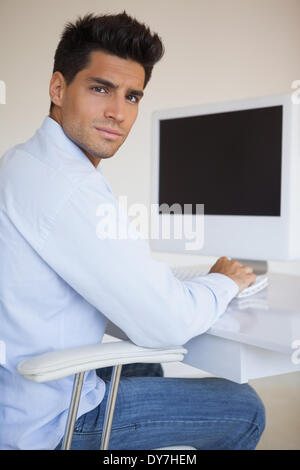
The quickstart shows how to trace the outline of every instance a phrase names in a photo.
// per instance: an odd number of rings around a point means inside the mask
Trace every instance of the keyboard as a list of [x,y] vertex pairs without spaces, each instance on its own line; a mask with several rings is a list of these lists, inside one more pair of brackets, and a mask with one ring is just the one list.
[[171,268],[175,277],[179,280],[181,281],[185,281],[190,280],[197,277],[206,275],[208,273],[203,271],[203,266],[186,266],[184,267],[173,267]]
[[[203,271],[203,267],[199,266],[185,266],[183,267],[173,267],[171,268],[174,275],[178,280],[183,281],[188,281],[201,276],[207,275],[208,273]],[[246,288],[238,294],[237,293],[236,298],[244,298],[253,295],[267,287],[268,283],[268,276],[265,274],[256,276],[256,281],[250,286]]]
[[242,298],[247,297],[259,292],[265,288],[268,284],[268,276],[264,274],[265,275],[257,275],[256,277],[256,281],[251,285],[240,292],[236,297],[237,298]]

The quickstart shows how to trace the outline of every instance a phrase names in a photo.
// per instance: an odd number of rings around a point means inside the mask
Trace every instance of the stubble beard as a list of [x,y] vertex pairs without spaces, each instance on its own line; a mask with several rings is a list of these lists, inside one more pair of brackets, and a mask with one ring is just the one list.
[[[86,153],[90,154],[92,157],[97,158],[103,159],[112,157],[118,150],[123,143],[125,138],[120,139],[121,143],[117,145],[113,142],[99,136],[99,144],[94,143],[92,138],[89,137],[88,133],[84,132],[79,126],[79,128],[71,126],[71,129],[65,129],[65,131],[68,135],[70,139]],[[95,129],[95,133],[97,132]],[[96,139],[94,136],[94,140]]]

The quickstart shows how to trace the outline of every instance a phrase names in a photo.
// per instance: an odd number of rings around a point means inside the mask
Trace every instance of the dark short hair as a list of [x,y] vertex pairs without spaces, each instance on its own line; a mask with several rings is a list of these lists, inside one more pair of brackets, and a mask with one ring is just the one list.
[[[61,72],[68,86],[71,83],[77,73],[88,66],[90,59],[90,53],[94,51],[101,51],[126,59],[130,59],[137,62],[142,65],[145,71],[145,77],[144,88],[150,79],[153,67],[162,57],[164,53],[164,47],[160,38],[156,33],[151,33],[148,27],[127,14],[124,9],[123,13],[115,15],[108,15],[96,16],[90,13],[81,18],[79,17],[75,23],[67,23],[62,33],[60,41],[55,52],[53,72],[57,71]],[[54,104],[51,101],[50,112]]]

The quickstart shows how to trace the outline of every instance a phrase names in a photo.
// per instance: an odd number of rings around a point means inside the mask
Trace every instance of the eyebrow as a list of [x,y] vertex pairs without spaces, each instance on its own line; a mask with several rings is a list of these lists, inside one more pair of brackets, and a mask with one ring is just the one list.
[[[117,89],[119,86],[105,79],[98,77],[88,77],[86,81],[95,83],[106,86],[113,89]],[[143,97],[144,95],[143,91],[140,90],[128,89],[128,93],[138,96]]]

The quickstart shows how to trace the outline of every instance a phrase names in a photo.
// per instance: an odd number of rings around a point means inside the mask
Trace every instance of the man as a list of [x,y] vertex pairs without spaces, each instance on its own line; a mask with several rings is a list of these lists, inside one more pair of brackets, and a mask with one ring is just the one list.
[[[88,15],[66,26],[56,51],[53,74],[50,84],[51,108],[41,127],[30,140],[9,150],[0,160],[1,273],[0,278],[1,320],[1,337],[6,343],[7,360],[0,368],[0,448],[5,449],[59,449],[64,431],[73,377],[40,384],[32,383],[17,373],[17,364],[25,358],[45,352],[101,342],[109,320],[138,345],[152,348],[186,344],[188,340],[206,331],[221,316],[233,296],[256,280],[252,269],[224,257],[220,258],[207,275],[188,283],[177,281],[168,266],[153,260],[147,243],[138,236],[120,239],[100,237],[97,231],[99,208],[108,203],[117,211],[119,224],[126,229],[130,224],[127,218],[122,217],[116,200],[99,167],[100,159],[112,157],[125,140],[138,114],[138,105],[155,64],[163,55],[163,46],[158,36],[124,12],[118,15],[98,16]],[[218,378],[188,379],[166,378],[155,367],[138,365],[125,368],[120,384],[110,442],[110,449],[151,449],[172,444],[188,444],[200,449],[255,449],[265,426],[264,407],[254,390],[246,384],[240,385]],[[72,445],[72,449],[99,449],[110,371],[89,371],[85,376]]]

